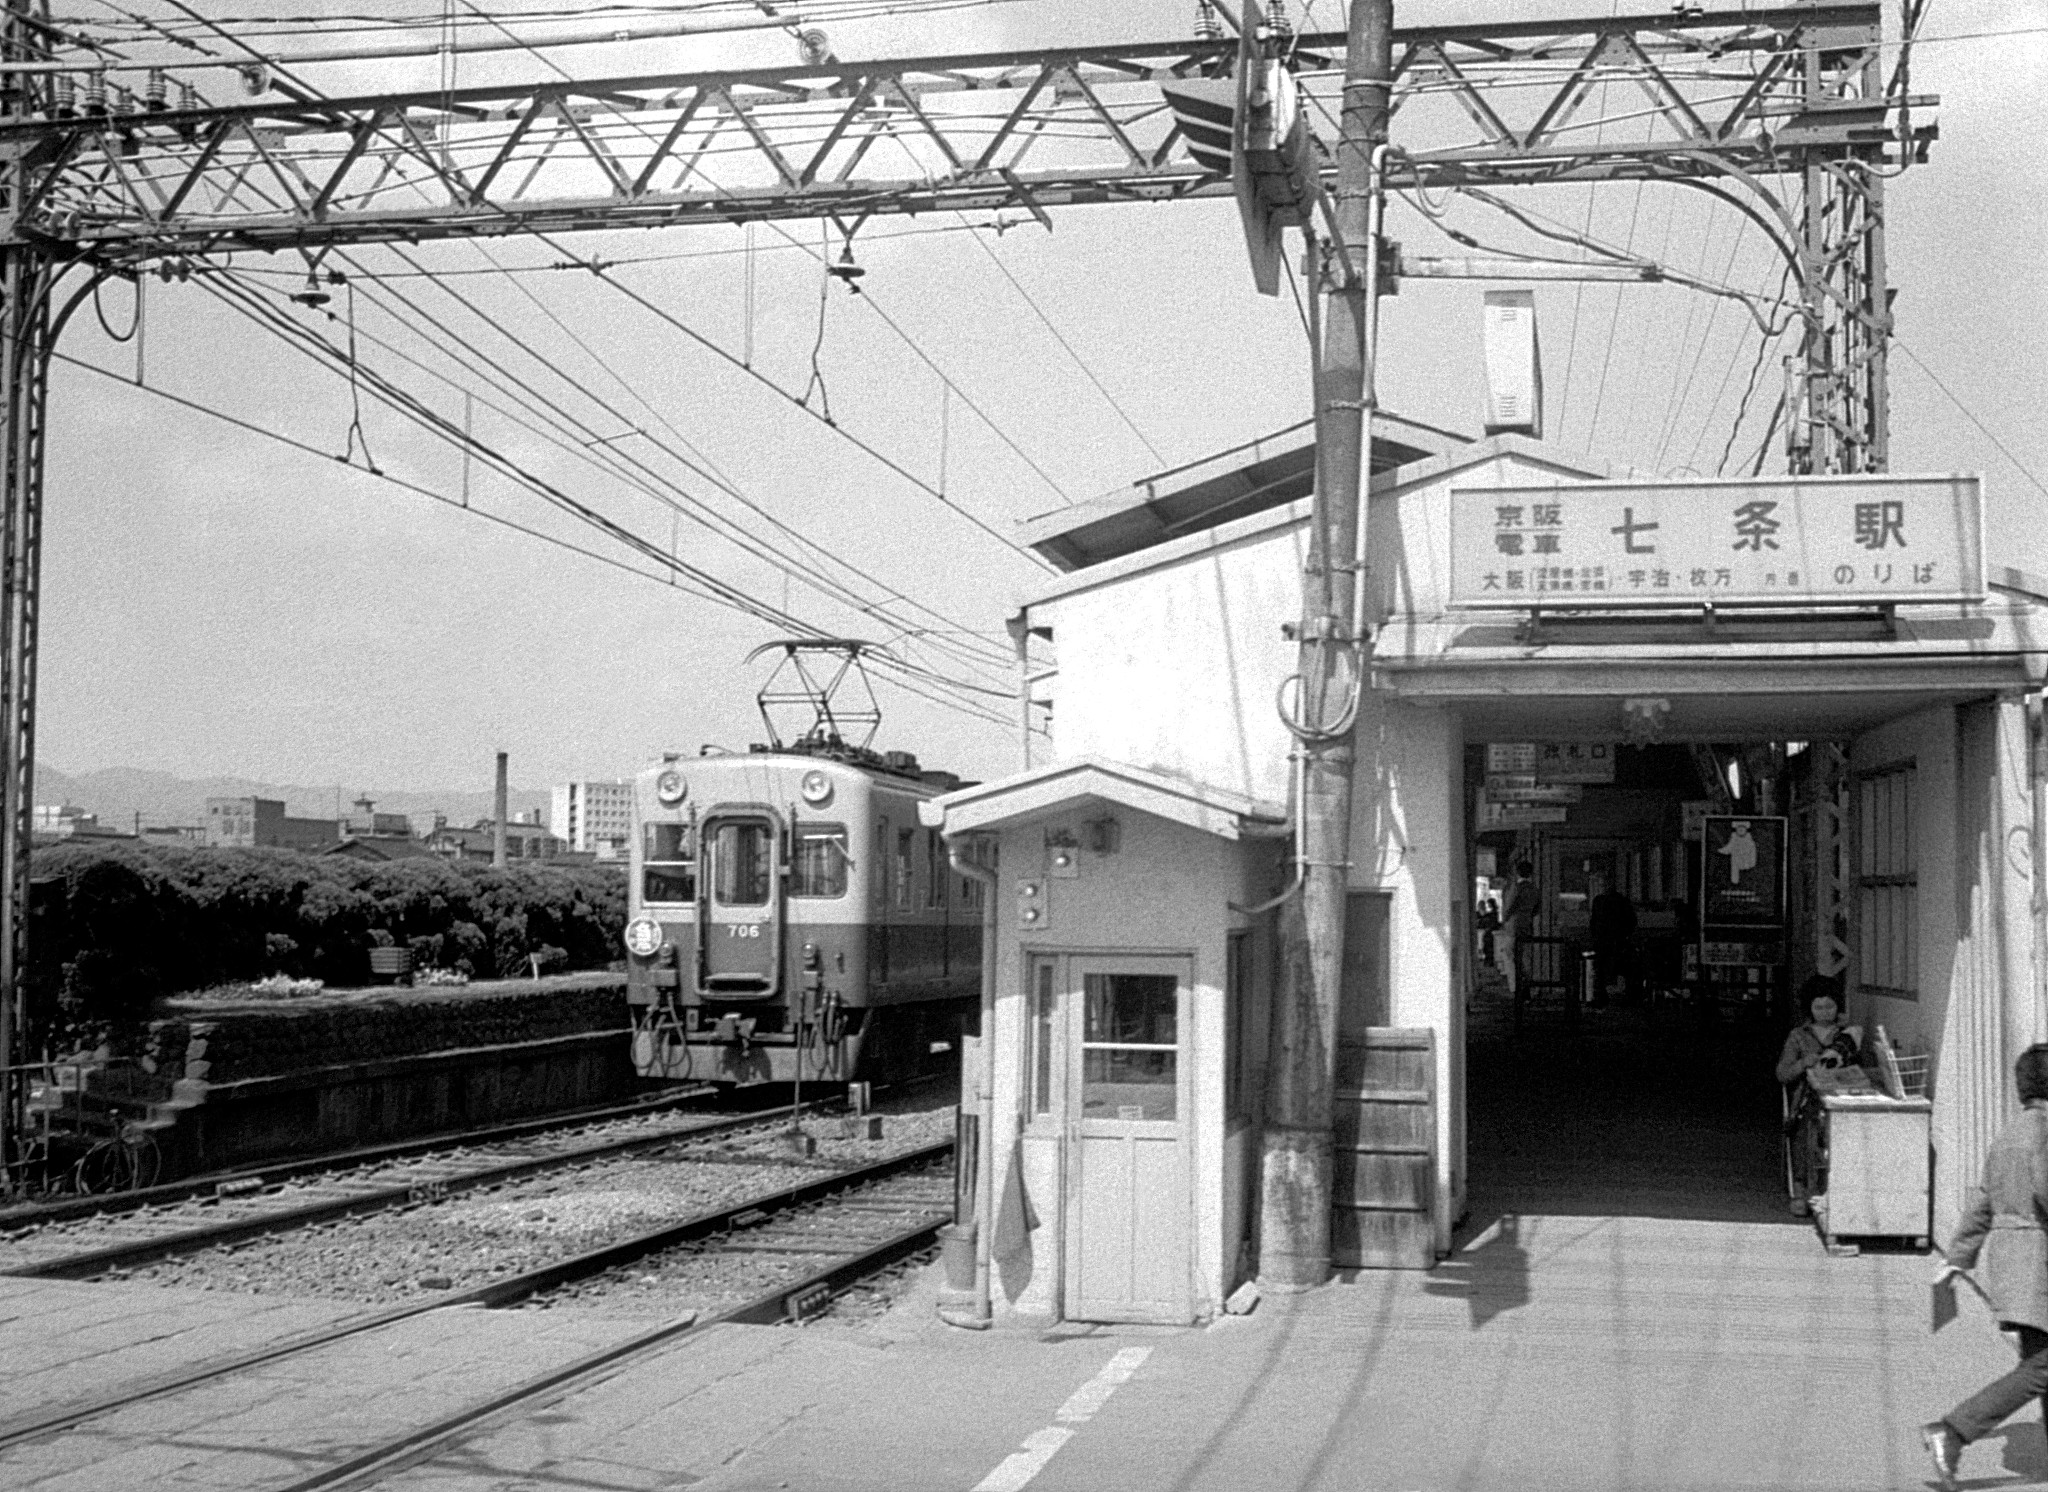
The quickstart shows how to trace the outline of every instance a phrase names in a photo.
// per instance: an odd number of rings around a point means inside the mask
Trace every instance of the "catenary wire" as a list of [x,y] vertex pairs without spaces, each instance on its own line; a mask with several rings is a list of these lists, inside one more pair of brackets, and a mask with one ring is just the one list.
[[[379,401],[450,444],[460,444],[521,487],[618,542],[633,553],[689,580],[693,594],[785,629],[806,635],[831,636],[831,629],[823,629],[749,595],[745,591],[663,551],[660,546],[616,523],[474,436],[460,431],[369,369],[360,369],[367,391]],[[907,673],[944,689],[1010,698],[1010,691],[978,689],[924,670],[904,667],[898,659],[884,655],[877,665],[892,673]],[[322,353],[332,360],[346,356],[322,338],[305,339],[302,328],[287,320],[281,324],[288,343],[317,358]],[[231,282],[206,287],[216,296],[233,304]],[[344,463],[381,479],[389,475],[378,468]],[[290,441],[303,449],[338,459],[303,442]],[[1004,718],[984,713],[984,718],[1008,725]],[[329,368],[339,376],[347,376],[342,368]],[[540,532],[509,522],[524,532]],[[622,565],[635,573],[646,574],[634,566]],[[414,490],[428,490],[400,480]],[[564,547],[586,551],[562,541]]]

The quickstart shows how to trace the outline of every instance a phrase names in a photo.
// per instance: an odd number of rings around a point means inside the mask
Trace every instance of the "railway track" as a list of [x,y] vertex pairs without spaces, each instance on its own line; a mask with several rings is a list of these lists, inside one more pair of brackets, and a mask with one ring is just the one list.
[[510,1144],[571,1130],[650,1117],[713,1099],[718,1091],[707,1084],[620,1104],[568,1111],[538,1118],[440,1134],[201,1175],[139,1189],[0,1204],[0,1236],[59,1222],[145,1209],[194,1198],[227,1195],[335,1170],[395,1162],[449,1150]]
[[431,1455],[495,1419],[536,1406],[684,1335],[720,1323],[767,1323],[809,1315],[856,1281],[932,1246],[951,1213],[951,1176],[937,1167],[953,1150],[949,1141],[813,1179],[643,1232],[520,1274],[422,1303],[369,1312],[281,1342],[128,1385],[114,1394],[0,1424],[0,1453],[129,1408],[439,1310],[463,1306],[500,1308],[574,1290],[586,1296],[628,1273],[639,1283],[687,1276],[694,1261],[721,1261],[726,1292],[733,1283],[731,1260],[753,1260],[761,1267],[743,1299],[673,1317],[595,1353],[562,1364],[428,1423],[404,1430],[278,1492],[363,1486]]
[[267,1172],[218,1185],[212,1194],[111,1214],[53,1220],[0,1232],[0,1274],[44,1278],[82,1278],[141,1266],[168,1257],[503,1185],[544,1173],[757,1128],[788,1118],[792,1110],[782,1107],[709,1121],[683,1116],[583,1145],[565,1143],[562,1131],[493,1147],[496,1153],[480,1162],[469,1139],[453,1150],[278,1182]]

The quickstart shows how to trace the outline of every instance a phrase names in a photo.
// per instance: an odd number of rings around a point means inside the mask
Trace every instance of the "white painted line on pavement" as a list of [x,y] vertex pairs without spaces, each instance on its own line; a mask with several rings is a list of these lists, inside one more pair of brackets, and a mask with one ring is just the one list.
[[974,1488],[972,1492],[1020,1492],[1076,1432],[1064,1427],[1085,1423],[1098,1412],[1118,1387],[1130,1378],[1149,1355],[1151,1348],[1127,1348],[1117,1353],[1095,1376],[1075,1391],[1055,1413],[1055,1423],[1025,1438],[1020,1451],[1010,1455]]

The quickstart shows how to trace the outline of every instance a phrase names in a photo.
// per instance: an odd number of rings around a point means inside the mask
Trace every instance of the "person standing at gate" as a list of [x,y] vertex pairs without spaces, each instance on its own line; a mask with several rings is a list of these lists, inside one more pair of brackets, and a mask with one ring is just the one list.
[[1534,866],[1529,860],[1520,860],[1514,867],[1515,879],[1507,894],[1501,913],[1501,924],[1495,935],[1497,957],[1505,974],[1510,995],[1518,994],[1520,981],[1517,953],[1519,943],[1532,934],[1540,897],[1533,878]]
[[1634,955],[1634,940],[1638,924],[1637,914],[1627,895],[1612,888],[1604,876],[1595,875],[1591,881],[1588,937],[1594,954],[1596,1000],[1603,1000],[1616,989],[1627,1001],[1634,999],[1637,984]]
[[2048,1415],[2048,1044],[2033,1044],[2014,1063],[2015,1085],[2023,1108],[1995,1137],[1985,1159],[1981,1182],[1934,1278],[1938,1285],[1983,1263],[1979,1284],[2003,1330],[2017,1334],[2020,1360],[2015,1368],[1921,1430],[1942,1488],[1954,1492],[1962,1447],[1986,1435],[2031,1400],[2040,1399]]

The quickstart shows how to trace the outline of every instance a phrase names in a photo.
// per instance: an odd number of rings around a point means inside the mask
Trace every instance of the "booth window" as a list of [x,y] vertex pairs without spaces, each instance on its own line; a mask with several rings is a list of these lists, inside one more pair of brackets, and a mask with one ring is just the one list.
[[1172,975],[1136,974],[1089,974],[1085,978],[1082,1093],[1082,1118],[1136,1121],[1174,1120],[1177,1116],[1177,1018],[1178,980]]
[[1914,827],[1914,766],[1907,764],[1860,776],[1856,782],[1858,973],[1862,989],[1897,998],[1917,998],[1917,870]]
[[1230,933],[1227,941],[1225,1002],[1229,1049],[1225,1072],[1225,1114],[1229,1118],[1245,1117],[1250,1111],[1248,1075],[1251,1061],[1252,1034],[1251,965],[1251,936],[1245,930]]
[[1030,1000],[1030,1066],[1031,1080],[1030,1113],[1034,1116],[1051,1114],[1053,1105],[1052,1085],[1055,1007],[1055,967],[1052,958],[1034,959],[1031,967]]
[[642,877],[642,901],[653,903],[693,903],[696,898],[696,870],[693,826],[686,823],[647,822],[644,826]]
[[797,828],[790,889],[792,896],[823,899],[844,896],[848,887],[848,868],[850,861],[847,830],[842,824],[806,825]]

